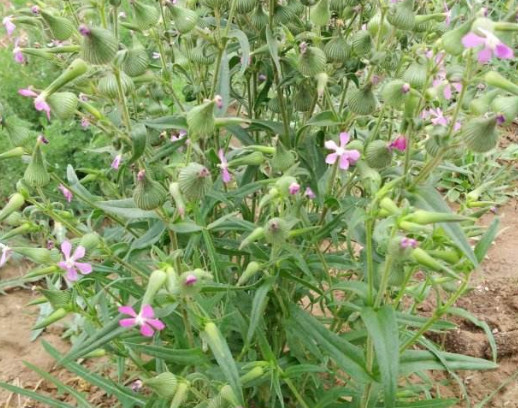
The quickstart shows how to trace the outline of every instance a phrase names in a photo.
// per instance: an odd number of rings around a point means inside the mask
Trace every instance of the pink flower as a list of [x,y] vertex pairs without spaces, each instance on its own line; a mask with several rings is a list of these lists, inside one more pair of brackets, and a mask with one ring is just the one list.
[[432,83],[433,87],[437,87],[441,86],[445,82],[446,84],[443,90],[443,96],[448,100],[452,99],[453,90],[454,90],[460,93],[462,90],[462,84],[457,81],[453,81],[449,82],[446,78],[446,71],[443,69],[441,69]]
[[21,64],[25,63],[25,59],[20,47],[19,46],[19,38],[16,38],[14,41],[14,46],[13,53],[15,62]]
[[73,198],[73,193],[62,184],[61,183],[58,187],[59,190],[61,191],[65,198],[67,202],[71,202]]
[[451,22],[451,16],[452,12],[451,11],[448,7],[447,3],[445,1],[443,5],[443,6],[445,14],[445,24],[448,28],[450,26]]
[[435,125],[440,125],[447,126],[449,121],[444,115],[442,110],[439,108],[435,109],[431,108],[431,109],[423,111],[420,118],[427,119],[431,117],[431,123]]
[[514,58],[513,50],[492,33],[480,27],[479,31],[485,36],[483,37],[471,32],[462,38],[463,45],[467,48],[475,48],[483,45],[483,49],[478,52],[478,63],[486,63],[490,61],[493,56],[502,59],[510,59]]
[[219,149],[218,153],[218,157],[219,157],[221,163],[218,166],[220,167],[222,176],[222,180],[225,184],[229,183],[232,179],[230,172],[228,170],[228,162],[226,158],[225,157],[223,149]]
[[354,164],[360,157],[360,152],[357,150],[346,150],[345,147],[349,140],[349,134],[346,132],[341,132],[339,138],[340,136],[340,145],[338,146],[334,141],[330,140],[326,141],[325,144],[326,149],[332,150],[336,151],[327,155],[326,160],[326,164],[334,164],[339,158],[339,167],[344,170],[347,170],[351,164]]
[[389,149],[395,149],[401,151],[405,151],[407,148],[407,140],[405,136],[402,135],[400,136],[389,144]]
[[66,278],[70,281],[78,281],[78,272],[84,275],[92,273],[92,265],[88,263],[77,262],[77,260],[83,258],[85,255],[85,248],[82,246],[78,246],[72,256],[71,255],[72,244],[68,241],[64,241],[61,246],[61,249],[64,256],[64,260],[59,262],[58,265],[59,267],[67,272]]
[[214,101],[218,109],[222,109],[223,107],[223,100],[222,96],[218,95],[217,94],[214,98]]
[[310,187],[307,187],[304,194],[307,198],[311,199],[315,199],[316,197],[315,193],[314,193]]
[[185,277],[184,284],[186,286],[191,286],[195,284],[198,280],[198,278],[193,274],[189,274]]
[[89,121],[88,117],[83,117],[81,120],[81,127],[84,129],[88,128],[90,125],[90,119]]
[[6,264],[10,257],[12,253],[12,249],[6,245],[0,243],[1,254],[0,261],[0,267],[2,267]]
[[187,132],[185,130],[181,130],[177,133],[179,134],[173,133],[171,134],[170,141],[173,142],[178,141],[182,139],[187,136]]
[[296,183],[298,182],[295,182],[291,183],[288,189],[290,195],[294,195],[298,193],[300,190],[300,184]]
[[50,121],[50,115],[51,109],[49,105],[47,103],[45,99],[45,95],[43,93],[39,94],[32,90],[33,89],[21,89],[17,92],[22,96],[31,97],[35,98],[34,103],[35,109],[38,111],[45,111],[47,115],[47,117]]
[[122,160],[122,156],[123,155],[119,154],[115,156],[111,164],[111,168],[115,170],[118,170]]
[[415,248],[418,246],[418,242],[414,239],[405,237],[401,239],[400,244],[401,248],[405,249],[410,248]]
[[146,337],[150,337],[154,335],[154,330],[160,331],[164,329],[165,325],[159,320],[154,318],[154,311],[150,305],[143,305],[139,314],[136,313],[132,306],[122,306],[118,308],[119,312],[128,315],[132,317],[130,318],[123,319],[119,321],[120,326],[125,327],[140,326],[140,331],[142,335]]
[[3,18],[2,23],[4,26],[7,32],[7,35],[10,37],[16,28],[16,26],[13,22],[13,17],[11,16],[7,16]]

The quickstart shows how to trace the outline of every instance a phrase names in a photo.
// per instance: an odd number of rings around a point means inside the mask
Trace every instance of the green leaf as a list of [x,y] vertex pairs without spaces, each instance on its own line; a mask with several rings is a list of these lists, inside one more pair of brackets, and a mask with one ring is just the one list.
[[148,127],[157,130],[166,130],[171,129],[184,130],[188,128],[187,123],[185,117],[181,116],[172,115],[170,116],[165,116],[158,118],[142,122]]
[[498,232],[498,228],[500,223],[500,218],[495,218],[476,246],[474,252],[478,261],[482,262],[488,251],[491,245],[495,239]]
[[137,208],[132,198],[128,199],[114,200],[102,201],[98,201],[96,204],[99,208],[108,213],[119,216],[123,218],[129,219],[150,218],[160,218],[154,211],[147,211]]
[[246,338],[246,344],[249,345],[252,340],[256,330],[264,314],[265,309],[268,303],[268,294],[272,287],[273,282],[271,280],[266,282],[260,287],[256,291],[252,304],[252,308],[250,317],[250,321]]
[[228,36],[231,38],[236,38],[239,43],[241,51],[241,66],[239,74],[243,76],[248,66],[248,62],[250,58],[250,46],[247,35],[241,30],[234,29],[229,32]]
[[139,158],[143,155],[146,148],[148,135],[147,134],[147,130],[144,124],[135,124],[131,132],[132,150],[132,156],[128,162],[129,165],[136,162]]
[[6,383],[0,382],[0,387],[17,394],[22,395],[31,399],[35,401],[42,402],[50,407],[63,408],[74,408],[70,405],[50,398],[38,393],[15,386]]
[[166,227],[164,223],[160,220],[155,221],[151,226],[146,232],[146,233],[141,236],[137,239],[132,242],[131,248],[136,249],[140,249],[148,247],[159,241]]
[[399,402],[396,404],[396,408],[447,408],[452,406],[458,402],[456,399],[436,399],[432,400],[428,400],[409,402]]
[[64,361],[60,353],[44,340],[42,343],[45,349],[51,356],[68,370],[82,378],[89,383],[102,389],[110,395],[115,396],[121,402],[124,407],[128,407],[144,406],[144,400],[128,389],[115,383],[109,379],[96,374],[89,371],[79,364],[72,361]]
[[365,383],[370,383],[373,379],[367,371],[364,358],[361,349],[353,345],[332,332],[315,318],[302,310],[297,306],[292,304],[290,308],[291,316],[289,322],[293,324],[300,336],[309,337],[326,353],[333,359],[336,364],[358,382]]
[[271,29],[271,28],[268,24],[266,27],[266,37],[268,48],[278,76],[280,79],[282,76],[278,51],[278,45],[276,40],[273,36]]
[[205,364],[209,361],[201,349],[197,348],[187,349],[178,349],[162,346],[138,344],[134,343],[125,343],[125,345],[138,353],[142,353],[165,361],[166,362],[184,366]]
[[339,119],[334,112],[330,111],[319,112],[316,116],[315,114],[309,121],[307,121],[304,125],[299,128],[297,132],[298,137],[307,127],[312,126],[319,127],[336,126],[341,123],[340,117]]
[[67,179],[70,186],[72,190],[87,199],[94,201],[95,197],[81,184],[75,172],[74,168],[70,164],[67,167]]
[[398,327],[394,310],[392,306],[386,305],[377,310],[369,307],[362,309],[361,316],[373,341],[377,362],[379,367],[384,390],[384,407],[391,408],[395,406],[398,376],[399,372],[399,338]]
[[227,381],[236,395],[240,403],[243,403],[243,395],[240,380],[239,373],[231,351],[225,339],[217,326],[213,322],[208,322],[201,334],[202,338],[205,340],[212,352]]
[[218,117],[224,116],[227,110],[230,99],[230,82],[231,78],[230,71],[228,54],[227,54],[226,49],[223,53],[220,63],[219,74],[216,89],[216,93],[222,97],[223,105],[222,109],[217,109],[215,112]]
[[[417,186],[413,194],[415,201],[415,205],[423,210],[451,213],[450,208],[433,186],[427,185],[429,186]],[[460,225],[456,223],[439,223],[449,237],[461,250],[464,254],[472,263],[475,267],[478,266],[478,261]]]
[[464,309],[453,307],[448,308],[448,313],[456,315],[461,317],[469,321],[480,328],[484,331],[488,339],[492,352],[492,359],[496,364],[497,356],[497,347],[495,339],[493,334],[488,324],[484,321],[478,319],[473,315]]
[[80,408],[90,408],[91,406],[87,400],[83,396],[83,395],[73,388],[68,386],[62,382],[57,378],[53,376],[44,370],[28,362],[24,361],[24,365],[30,369],[38,374],[39,376],[52,383],[56,386],[59,392],[65,392],[71,395],[77,402]]
[[182,222],[174,223],[169,225],[170,229],[177,233],[182,234],[188,234],[196,232],[200,232],[204,228],[192,222],[189,222],[185,221],[187,222]]
[[[446,370],[446,368],[432,352],[421,350],[407,350],[401,355],[400,362],[400,375],[406,376],[414,372],[430,370]],[[453,371],[464,370],[483,370],[494,369],[499,366],[493,362],[483,359],[452,353],[443,352],[441,355],[448,365],[448,369]]]

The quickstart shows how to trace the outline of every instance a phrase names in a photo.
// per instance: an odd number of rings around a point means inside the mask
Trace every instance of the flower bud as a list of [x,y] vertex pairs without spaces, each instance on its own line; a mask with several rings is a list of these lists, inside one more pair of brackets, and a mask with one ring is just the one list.
[[55,309],[63,308],[67,309],[70,305],[72,299],[72,295],[70,290],[51,290],[41,289],[40,292],[52,306]]
[[49,264],[53,263],[58,262],[60,258],[59,251],[55,250],[49,250],[45,248],[19,247],[12,247],[12,251],[23,256],[38,264]]
[[182,193],[181,192],[179,184],[175,182],[174,182],[170,184],[169,188],[169,192],[175,203],[176,209],[181,217],[183,218],[185,214],[185,204]]
[[[117,77],[112,73],[108,73],[99,80],[98,87],[99,92],[104,96],[114,99],[119,99],[119,90]],[[119,74],[122,92],[125,95],[129,94],[134,88],[134,84],[132,79],[128,75],[121,71]]]
[[457,214],[453,213],[439,212],[433,212],[422,210],[415,210],[414,212],[406,216],[403,220],[413,223],[424,225],[435,223],[448,222],[460,222],[465,221],[471,218]]
[[2,153],[0,153],[0,160],[14,158],[23,156],[25,154],[25,150],[21,147],[17,147],[6,151]]
[[236,408],[240,406],[238,399],[233,390],[231,386],[227,384],[222,387],[220,391],[220,394],[223,400],[230,404],[232,407],[236,407]]
[[259,379],[265,375],[265,370],[260,366],[256,366],[249,371],[245,374],[240,377],[240,380],[243,385],[245,385],[258,379]]
[[402,30],[412,30],[415,25],[414,0],[403,0],[402,2],[398,2],[392,5],[389,10],[387,15],[387,19],[393,26],[398,28]]
[[29,128],[29,124],[21,120],[15,116],[11,116],[4,119],[2,124],[8,135],[9,139],[13,146],[20,147],[24,146],[30,138],[33,133]]
[[441,38],[442,46],[446,52],[452,55],[459,55],[466,49],[462,43],[462,38],[471,30],[472,20],[466,22],[457,28],[453,30],[446,32]]
[[269,19],[262,6],[261,3],[258,3],[254,11],[250,16],[250,23],[253,28],[258,31],[262,31],[268,25]]
[[215,101],[207,101],[202,104],[193,108],[187,113],[186,118],[189,132],[189,136],[193,141],[197,141],[200,137],[203,138],[211,136],[215,129],[215,122],[214,115]]
[[79,29],[82,36],[83,36],[81,49],[82,51],[82,57],[87,61],[91,63],[100,65],[109,63],[115,56],[118,50],[118,41],[111,31],[97,27],[89,27],[82,25]]
[[497,116],[493,116],[486,118],[482,117],[472,119],[463,125],[460,133],[467,147],[473,152],[482,153],[489,151],[497,145],[499,137],[496,127],[497,123]]
[[422,90],[426,84],[427,76],[427,68],[425,65],[418,63],[412,63],[406,70],[403,74],[403,80],[408,83],[409,83],[411,87],[420,90]]
[[264,235],[267,242],[275,246],[283,245],[288,237],[289,231],[289,227],[286,222],[286,221],[280,218],[273,218],[267,222],[264,228]]
[[383,197],[385,198],[381,199],[379,204],[380,208],[381,208],[385,210],[389,213],[393,215],[397,215],[397,214],[401,213],[401,210],[396,204],[393,200],[387,197]]
[[493,111],[497,114],[502,115],[506,123],[512,122],[518,115],[518,96],[509,96],[507,97],[498,97],[494,99],[491,105]]
[[156,293],[163,287],[167,279],[167,275],[165,271],[160,270],[156,270],[151,273],[148,282],[147,287],[141,302],[144,305],[153,305],[153,299]]
[[59,320],[63,319],[69,313],[63,308],[59,308],[51,313],[51,314],[41,321],[34,326],[33,329],[34,330],[42,329]]
[[77,109],[78,102],[78,98],[74,93],[70,92],[57,92],[53,94],[48,96],[46,100],[51,109],[52,114],[53,114],[60,119],[66,120],[74,116]]
[[48,95],[50,95],[58,90],[70,82],[81,76],[85,74],[88,68],[87,64],[81,58],[77,58],[63,71],[59,77],[55,80],[46,88],[44,92]]
[[194,201],[203,199],[212,186],[212,179],[209,170],[203,165],[196,163],[189,163],[187,166],[181,169],[178,177],[180,190],[185,198],[189,201]]
[[122,60],[120,65],[122,70],[130,77],[135,77],[144,74],[149,65],[149,60],[147,52],[138,40],[134,39],[133,47],[122,52],[121,56]]
[[265,236],[265,229],[262,227],[258,227],[252,231],[241,243],[239,247],[240,250],[245,247],[259,239],[264,238]]
[[326,26],[331,16],[329,4],[329,0],[319,0],[315,6],[311,8],[310,17],[311,15],[311,20],[315,25],[320,26]]
[[359,115],[368,115],[372,113],[376,110],[377,105],[377,101],[375,96],[372,90],[372,86],[373,85],[369,84],[363,87],[351,90],[348,93],[348,104],[350,111]]
[[[198,21],[198,15],[195,11],[167,2],[168,9],[171,17],[177,30],[182,34],[187,33],[194,29]],[[240,13],[239,8],[247,5],[243,3],[251,4],[251,8],[247,12],[252,10],[255,4],[255,0],[239,0],[236,5],[236,10]]]
[[414,261],[421,265],[422,265],[435,271],[441,271],[446,272],[450,274],[457,275],[452,272],[444,265],[440,262],[435,259],[429,254],[424,250],[420,248],[416,248],[412,251],[411,256]]
[[368,21],[367,25],[367,29],[371,36],[375,38],[376,38],[381,28],[381,34],[379,34],[383,37],[387,35],[388,34],[391,27],[390,26],[384,19],[383,24],[381,24],[381,14],[382,13],[378,12]]
[[321,72],[324,72],[326,68],[326,55],[320,48],[309,46],[305,43],[301,43],[300,48],[301,52],[298,61],[298,68],[301,74],[307,77],[312,77]]
[[492,70],[485,74],[484,79],[488,86],[489,85],[507,91],[515,95],[518,95],[518,86],[495,71]]
[[261,271],[261,266],[258,262],[252,261],[251,261],[247,266],[245,270],[242,275],[238,278],[237,286],[241,286],[246,284],[252,277],[260,271]]
[[138,174],[136,187],[133,193],[133,198],[137,207],[143,210],[153,210],[161,206],[165,202],[166,196],[166,191],[162,185],[148,176],[145,170],[141,170]]
[[178,383],[176,393],[175,393],[170,405],[169,408],[180,408],[184,407],[184,403],[188,396],[190,385],[188,382],[183,381]]
[[228,167],[233,168],[245,165],[258,166],[262,164],[265,160],[264,155],[260,151],[256,151],[246,155],[241,156],[237,158],[233,159],[228,162]]
[[491,109],[491,105],[495,98],[501,93],[501,89],[493,89],[492,91],[486,92],[480,97],[474,99],[470,102],[469,107],[471,113],[482,116],[486,114]]
[[407,99],[411,88],[410,84],[402,80],[397,80],[397,79],[389,82],[384,86],[382,91],[382,95],[384,102],[391,106],[395,108],[399,108]]
[[177,391],[178,381],[175,375],[169,372],[164,372],[152,378],[143,380],[143,385],[147,386],[153,390],[160,398],[168,399],[172,399],[176,392]]
[[368,165],[372,168],[377,169],[381,169],[391,164],[393,153],[386,142],[381,140],[376,140],[369,143],[365,149],[365,158]]
[[100,235],[95,232],[84,234],[79,243],[79,245],[85,248],[87,253],[95,249],[99,246],[100,242]]
[[445,261],[453,265],[459,262],[460,258],[458,252],[454,250],[427,250],[428,254],[435,258],[437,258]]
[[74,24],[69,20],[67,18],[54,16],[44,10],[40,10],[40,14],[43,19],[49,28],[53,37],[60,41],[64,41],[70,38],[74,31]]
[[25,171],[24,176],[24,180],[29,186],[34,187],[43,187],[50,182],[50,177],[47,172],[43,157],[41,150],[41,145],[38,141],[35,148],[32,156],[31,161]]
[[5,220],[9,215],[18,210],[24,205],[25,201],[24,197],[22,194],[18,193],[14,193],[10,198],[8,202],[0,212],[0,222]]
[[297,183],[297,181],[294,177],[290,176],[282,176],[284,177],[280,177],[276,182],[275,185],[280,194],[285,197],[291,195],[290,188],[294,183]]
[[324,48],[324,51],[328,60],[328,61],[336,63],[345,63],[350,58],[351,52],[351,47],[348,43],[343,37],[339,36],[334,38],[327,42]]
[[257,2],[256,0],[237,0],[236,3],[236,11],[239,13],[243,14],[251,12],[254,8],[256,6]]
[[374,194],[378,192],[381,186],[382,181],[381,176],[378,171],[372,168],[363,160],[358,160],[356,163],[356,167],[358,170],[361,179],[370,194]]
[[356,55],[360,57],[364,57],[370,53],[373,47],[372,39],[368,31],[361,30],[355,32],[352,36],[352,47],[353,51]]
[[143,30],[149,29],[156,25],[158,21],[159,17],[159,13],[158,9],[154,6],[142,3],[142,1],[134,0],[130,2],[133,8],[134,20],[133,20],[140,29]]

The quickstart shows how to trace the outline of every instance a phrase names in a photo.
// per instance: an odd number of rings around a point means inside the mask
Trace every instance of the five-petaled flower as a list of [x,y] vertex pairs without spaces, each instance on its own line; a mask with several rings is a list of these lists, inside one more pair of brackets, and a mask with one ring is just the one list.
[[463,45],[467,48],[475,48],[480,46],[484,46],[478,53],[478,61],[481,63],[486,63],[490,61],[493,56],[502,59],[512,59],[514,56],[513,50],[503,42],[495,35],[486,29],[478,28],[479,32],[485,36],[480,36],[472,32],[469,33],[462,38]]
[[148,337],[153,336],[155,330],[159,331],[164,329],[165,325],[158,319],[154,319],[154,311],[150,305],[143,305],[139,314],[136,313],[132,306],[122,306],[118,308],[119,312],[128,315],[132,318],[121,319],[119,322],[120,326],[125,327],[140,326],[140,331],[143,336]]
[[59,190],[61,191],[67,202],[71,202],[73,198],[73,193],[67,188],[62,184],[61,183],[58,187]]
[[0,262],[0,267],[2,267],[6,264],[12,253],[12,249],[6,245],[1,243],[0,244],[1,253]]
[[50,121],[50,115],[51,109],[47,102],[46,103],[45,96],[47,96],[43,93],[39,94],[32,90],[33,89],[26,88],[28,89],[21,89],[17,92],[22,96],[31,97],[35,98],[34,103],[35,109],[38,111],[45,111],[47,115],[47,117]]
[[223,149],[219,149],[218,153],[218,157],[219,157],[221,163],[218,166],[220,167],[222,176],[222,180],[225,184],[230,182],[232,179],[230,172],[228,170],[228,162],[226,158],[225,159],[224,151]]
[[338,146],[334,141],[330,140],[325,142],[325,147],[330,150],[334,150],[334,152],[327,155],[326,159],[326,163],[331,164],[335,164],[336,161],[339,160],[339,167],[344,170],[348,169],[351,164],[355,164],[360,157],[360,152],[357,150],[346,150],[346,146],[349,140],[349,134],[346,132],[342,132],[340,135],[340,145]]
[[10,37],[16,28],[16,25],[12,22],[13,16],[7,16],[3,18],[2,23],[4,26],[6,30],[9,37]]
[[72,244],[68,241],[64,241],[61,246],[61,249],[65,259],[61,261],[57,264],[60,268],[66,271],[66,278],[70,281],[78,281],[78,272],[84,275],[88,274],[92,272],[92,265],[88,263],[78,262],[77,261],[85,256],[85,248],[79,245],[71,256]]

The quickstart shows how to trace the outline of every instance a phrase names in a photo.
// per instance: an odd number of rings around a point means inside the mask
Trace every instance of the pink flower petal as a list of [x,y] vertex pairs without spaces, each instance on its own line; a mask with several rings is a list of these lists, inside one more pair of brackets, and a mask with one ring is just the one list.
[[13,51],[14,55],[14,59],[16,63],[22,64],[26,61],[25,60],[24,56],[22,52],[18,50],[14,50],[16,51]]
[[349,160],[346,154],[343,154],[340,158],[339,167],[343,170],[347,170],[349,167]]
[[136,324],[136,319],[134,318],[129,318],[125,319],[122,319],[119,321],[119,325],[123,327],[128,327],[135,326]]
[[226,164],[227,162],[226,158],[225,157],[224,151],[223,149],[219,149],[218,154],[218,156],[222,164]]
[[485,38],[477,35],[471,32],[470,32],[462,38],[462,44],[467,48],[472,48],[480,46],[484,44],[485,44],[486,40]]
[[327,164],[334,164],[336,161],[338,157],[337,153],[331,153],[326,156],[326,160],[325,160]]
[[8,36],[10,37],[14,31],[16,27],[16,26],[12,21],[12,16],[8,16],[3,18],[2,22],[6,30]]
[[159,331],[164,329],[165,328],[165,324],[158,319],[148,319],[146,322],[146,324],[148,324],[156,330],[158,330]]
[[505,44],[502,42],[496,46],[494,51],[496,56],[501,59],[512,59],[514,56],[513,50]]
[[451,86],[452,85],[448,84],[444,87],[443,93],[444,97],[448,100],[450,100],[452,97],[452,93]]
[[122,156],[119,154],[118,156],[117,154],[111,164],[111,168],[117,170],[119,169],[120,164],[122,160]]
[[346,132],[341,132],[339,136],[340,140],[340,146],[343,147],[348,143],[350,138],[348,133]]
[[85,254],[85,249],[83,246],[79,245],[74,252],[72,259],[77,260],[83,258]]
[[137,314],[133,308],[134,307],[128,306],[120,306],[118,309],[119,312],[125,314],[129,315],[133,317],[137,317]]
[[58,266],[62,269],[66,271],[69,269],[65,261],[60,261],[59,263],[58,261]]
[[63,254],[64,254],[66,260],[70,259],[70,255],[72,247],[71,243],[68,241],[64,241],[61,245],[61,249]]
[[153,308],[149,305],[143,305],[141,309],[140,315],[145,319],[154,318],[154,313]]
[[76,262],[75,265],[76,268],[84,275],[90,274],[91,273],[93,269],[92,265],[88,263]]
[[456,91],[460,93],[462,91],[462,87],[463,87],[461,83],[457,82],[452,83],[451,85]]
[[34,102],[35,109],[38,111],[45,111],[47,115],[47,117],[50,121],[50,115],[51,109],[47,102],[42,98],[38,97],[37,97]]
[[37,97],[38,95],[38,94],[30,89],[19,89],[18,92],[21,95],[27,97]]
[[75,268],[68,268],[67,270],[66,277],[69,281],[73,282],[78,280],[78,276],[77,272]]
[[338,146],[333,140],[329,140],[325,142],[325,148],[331,150],[337,150],[338,148]]
[[221,170],[222,174],[222,179],[224,183],[229,183],[232,179],[232,178],[227,168],[225,167],[224,166]]
[[149,325],[145,324],[144,323],[141,327],[140,331],[143,336],[148,337],[152,337],[154,333],[154,331]]
[[361,155],[359,151],[357,150],[346,150],[344,156],[346,156],[351,165],[352,164],[356,163],[356,161],[358,161]]
[[488,47],[487,47],[483,49],[478,53],[478,58],[477,58],[479,63],[486,63],[490,61],[492,57],[493,53],[493,51]]

